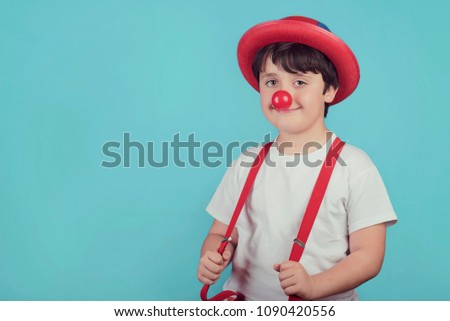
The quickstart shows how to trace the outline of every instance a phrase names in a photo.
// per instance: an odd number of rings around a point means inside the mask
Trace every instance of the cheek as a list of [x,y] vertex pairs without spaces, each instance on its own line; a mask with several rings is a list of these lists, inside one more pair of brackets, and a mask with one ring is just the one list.
[[310,101],[310,97],[309,96],[304,94],[304,93],[297,93],[293,95],[293,101],[298,104],[302,106],[308,105]]
[[260,95],[260,102],[262,107],[264,108],[268,108],[271,104],[272,97],[271,93],[263,92]]
[[302,93],[304,94],[299,94],[294,96],[293,99],[295,103],[301,106],[308,112],[315,109],[320,108],[324,106],[323,97],[315,93]]

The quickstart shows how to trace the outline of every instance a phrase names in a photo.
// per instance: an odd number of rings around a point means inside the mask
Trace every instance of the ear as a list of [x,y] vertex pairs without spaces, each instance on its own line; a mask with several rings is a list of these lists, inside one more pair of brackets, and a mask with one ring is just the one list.
[[326,103],[331,103],[333,101],[338,90],[338,88],[334,88],[333,86],[330,86],[324,94],[324,99]]

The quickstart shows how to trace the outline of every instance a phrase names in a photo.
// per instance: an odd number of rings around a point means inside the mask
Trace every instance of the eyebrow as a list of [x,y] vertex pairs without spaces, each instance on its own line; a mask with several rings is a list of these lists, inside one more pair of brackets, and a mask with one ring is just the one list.
[[[278,75],[275,73],[263,73],[265,72],[261,73],[261,77],[275,77]],[[292,75],[302,76],[300,77],[312,78],[305,73],[301,72],[300,72],[298,72]]]

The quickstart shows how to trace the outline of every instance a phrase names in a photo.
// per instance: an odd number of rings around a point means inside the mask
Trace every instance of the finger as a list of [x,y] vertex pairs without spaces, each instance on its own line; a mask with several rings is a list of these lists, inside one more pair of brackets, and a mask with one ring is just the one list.
[[284,261],[282,264],[281,262],[280,271],[281,272],[288,269],[292,268],[299,264],[300,263],[293,261],[291,261],[287,260],[289,261]]
[[286,269],[280,272],[278,277],[280,282],[281,282],[290,278],[293,278],[295,274],[295,270],[292,268],[288,269]]
[[296,285],[292,285],[284,288],[282,289],[284,289],[284,293],[289,296],[290,295],[297,295]]
[[202,283],[206,285],[211,285],[213,284],[218,280],[214,278],[215,279],[208,278],[208,277],[203,275],[199,275],[198,278],[198,280]]
[[208,280],[212,282],[215,282],[220,276],[220,274],[216,273],[214,273],[206,269],[200,269],[198,275],[199,273],[198,278],[200,279],[202,278]]
[[223,271],[224,267],[223,265],[219,265],[211,261],[207,260],[202,265],[205,269],[214,274],[219,274]]
[[206,269],[213,273],[218,274],[222,272],[223,268],[224,267],[218,264],[217,264],[208,257],[208,254],[206,254],[200,259],[199,270],[201,267]]
[[215,251],[207,251],[205,255],[206,255],[208,259],[215,263],[219,265],[223,264],[223,260],[222,255]]
[[231,251],[226,251],[222,254],[224,255],[222,256],[224,261],[226,262],[230,260],[231,256]]
[[295,278],[291,277],[289,278],[287,278],[280,282],[281,287],[285,290],[290,287],[295,286],[297,284]]

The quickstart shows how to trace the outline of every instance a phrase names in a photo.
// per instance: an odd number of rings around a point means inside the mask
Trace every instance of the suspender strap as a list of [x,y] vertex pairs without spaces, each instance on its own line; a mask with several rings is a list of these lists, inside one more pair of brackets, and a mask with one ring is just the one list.
[[[300,261],[303,252],[317,215],[325,193],[335,165],[341,151],[345,144],[337,137],[333,143],[320,170],[319,175],[314,187],[301,224],[297,237],[294,241],[289,259],[293,261]],[[244,204],[252,187],[257,174],[272,144],[271,142],[263,146],[263,147],[256,158],[248,175],[225,235],[225,237],[219,247],[218,252],[222,255],[230,240],[231,235]],[[236,301],[245,300],[245,298],[242,294],[228,290],[222,292],[207,300],[207,293],[209,289],[209,285],[204,285],[201,291],[200,296],[203,301],[220,301],[235,296]],[[298,296],[289,296],[289,301],[295,301],[302,300]]]
[[[273,142],[268,142],[270,143],[265,144],[255,159],[250,170],[239,198],[233,214],[227,229],[224,239],[221,243],[218,249],[218,253],[222,255],[226,247],[230,241],[233,230],[243,207],[249,194],[261,165],[264,163],[264,160]],[[240,301],[245,299],[243,295],[229,290],[224,291],[216,295],[209,299],[207,297],[207,293],[210,285],[204,285],[201,291],[200,296],[203,301],[222,301],[235,295],[235,300]]]
[[[289,260],[299,262],[304,250],[304,249],[320,207],[324,196],[335,165],[341,151],[345,144],[338,138],[336,138],[327,154],[325,161],[322,166],[317,180],[314,187],[308,204],[297,236],[293,244]],[[301,300],[298,296],[289,296],[289,301],[296,301]]]

